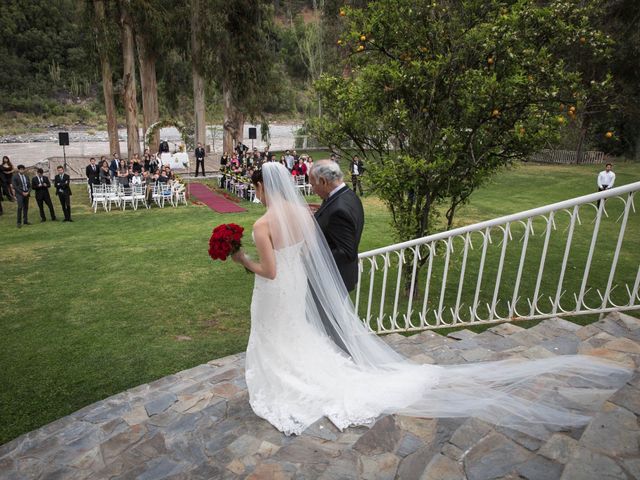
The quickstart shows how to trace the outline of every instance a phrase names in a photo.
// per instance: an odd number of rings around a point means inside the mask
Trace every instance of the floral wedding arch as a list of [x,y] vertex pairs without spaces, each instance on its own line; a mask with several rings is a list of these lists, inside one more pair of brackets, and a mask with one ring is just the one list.
[[161,128],[172,127],[177,128],[180,133],[181,137],[186,149],[193,149],[192,140],[192,133],[188,127],[181,121],[173,119],[163,119],[149,125],[145,133],[145,144],[146,146],[150,145],[153,137]]

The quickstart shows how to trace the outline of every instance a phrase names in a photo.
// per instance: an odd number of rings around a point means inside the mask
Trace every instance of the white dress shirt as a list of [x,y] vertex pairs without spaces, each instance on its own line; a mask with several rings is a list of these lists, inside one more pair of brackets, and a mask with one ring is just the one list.
[[332,197],[335,194],[342,188],[347,185],[343,182],[342,183],[332,190],[327,198],[328,199]]
[[607,172],[607,170],[600,172],[597,179],[597,183],[599,188],[607,187],[608,188],[612,188],[614,184],[615,180],[615,173],[612,171]]

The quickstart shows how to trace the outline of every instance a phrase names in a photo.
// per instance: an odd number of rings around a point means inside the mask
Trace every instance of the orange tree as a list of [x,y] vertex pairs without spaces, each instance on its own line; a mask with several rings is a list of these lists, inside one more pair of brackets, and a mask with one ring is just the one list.
[[494,0],[380,0],[371,2],[364,8],[343,6],[337,15],[344,28],[336,42],[336,48],[342,51],[343,63],[336,74],[323,76],[316,84],[324,109],[324,117],[310,120],[310,128],[323,144],[346,154],[355,147],[367,160],[367,174],[373,187],[391,211],[393,225],[399,241],[431,234],[436,213],[443,210],[451,227],[457,207],[466,201],[474,190],[500,169],[526,156],[558,136],[562,126],[571,120],[570,110],[585,93],[579,69],[570,67],[562,55],[585,36],[602,39],[602,45],[593,46],[593,55],[605,55],[606,38],[591,25],[586,11],[590,3],[561,0],[542,2],[531,0],[502,1]]

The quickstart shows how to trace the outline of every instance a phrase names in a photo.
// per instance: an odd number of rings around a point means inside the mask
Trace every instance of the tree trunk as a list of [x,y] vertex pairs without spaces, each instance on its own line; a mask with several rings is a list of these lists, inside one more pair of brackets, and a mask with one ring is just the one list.
[[98,47],[101,65],[103,92],[107,124],[107,130],[109,141],[109,150],[111,154],[116,153],[121,156],[119,141],[116,111],[113,89],[112,71],[106,46],[103,44],[105,37],[104,26],[106,22],[104,0],[94,0],[94,7],[96,15],[96,27],[98,30]]
[[126,2],[121,2],[121,9],[122,44],[123,54],[123,100],[127,131],[127,148],[128,158],[131,159],[133,155],[140,153],[140,147],[138,125],[137,92],[135,70],[135,54],[134,39],[132,21],[127,9]]
[[205,82],[198,64],[201,54],[201,44],[196,33],[199,31],[198,20],[200,13],[201,6],[199,0],[193,0],[191,11],[191,38],[192,60],[192,74],[193,88],[194,108],[195,130],[195,143],[206,144],[206,125],[205,102]]
[[[143,119],[143,129],[145,136],[147,131],[148,127],[159,120],[158,90],[157,86],[156,69],[156,56],[151,51],[147,44],[147,39],[142,35],[136,35],[136,41],[140,70],[140,77],[142,93]],[[157,152],[159,147],[159,131],[154,134],[147,147],[152,152]]]
[[236,145],[243,141],[244,120],[244,114],[237,109],[233,100],[232,88],[227,82],[223,86],[224,123],[223,124],[223,151],[226,152],[231,153]]

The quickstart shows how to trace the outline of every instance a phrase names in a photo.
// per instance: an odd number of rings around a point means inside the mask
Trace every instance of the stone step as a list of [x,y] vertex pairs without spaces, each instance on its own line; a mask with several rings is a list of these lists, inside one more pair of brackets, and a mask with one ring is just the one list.
[[410,337],[394,334],[384,337],[395,349],[417,361],[446,364],[505,358],[542,358],[576,351],[617,361],[635,369],[635,374],[623,388],[613,394],[586,428],[555,432],[533,425],[525,432],[496,427],[475,419],[422,419],[396,415],[382,417],[371,427],[348,428],[341,432],[323,418],[299,436],[286,437],[252,412],[244,379],[244,353],[214,360],[110,397],[0,446],[0,477],[5,478],[172,478],[277,479],[300,478],[341,479],[485,479],[492,478],[557,479],[640,478],[640,371],[640,320],[626,314],[612,314],[585,328],[561,319],[549,319],[527,331],[514,324],[499,324],[478,335],[465,329],[445,336],[427,331]]

